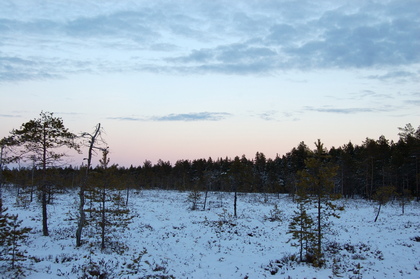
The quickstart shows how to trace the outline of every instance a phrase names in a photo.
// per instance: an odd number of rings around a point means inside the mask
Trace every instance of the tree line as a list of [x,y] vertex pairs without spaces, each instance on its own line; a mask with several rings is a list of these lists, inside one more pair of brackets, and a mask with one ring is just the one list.
[[[147,159],[141,166],[124,167],[114,163],[109,166],[107,171],[112,172],[115,179],[124,188],[137,189],[159,189],[188,191],[192,190],[205,191],[234,191],[256,193],[288,193],[292,195],[297,194],[297,173],[305,169],[305,160],[311,157],[312,149],[302,141],[297,146],[283,156],[277,155],[274,159],[268,158],[261,152],[257,152],[254,158],[248,158],[244,155],[230,158],[179,160],[172,164],[168,161],[159,160],[155,165]],[[334,180],[334,192],[347,197],[360,197],[371,199],[378,189],[383,186],[393,186],[399,195],[410,195],[419,198],[420,126],[415,130],[410,123],[400,129],[398,142],[391,141],[382,136],[377,139],[366,138],[361,145],[356,145],[350,142],[339,147],[332,147],[326,151],[329,161],[338,167]],[[98,172],[102,165],[91,166],[91,154],[88,163],[83,163],[79,166],[49,167],[35,163],[25,167],[7,169],[7,165],[3,170],[4,183],[18,185],[23,189],[30,190],[42,180],[56,190],[78,187],[82,184],[87,172]]]

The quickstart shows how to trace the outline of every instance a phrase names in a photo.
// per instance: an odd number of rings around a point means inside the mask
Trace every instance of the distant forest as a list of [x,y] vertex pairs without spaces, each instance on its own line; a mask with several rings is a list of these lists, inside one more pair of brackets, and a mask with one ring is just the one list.
[[[155,165],[146,160],[142,166],[121,167],[111,163],[105,170],[100,166],[88,168],[91,174],[107,172],[107,177],[112,181],[111,185],[117,189],[149,189],[154,188],[187,191],[230,191],[272,193],[285,193],[294,194],[297,187],[297,173],[305,168],[305,160],[313,156],[314,152],[306,143],[300,141],[299,145],[283,156],[278,156],[274,159],[268,158],[261,152],[257,152],[254,158],[239,157],[231,158],[184,160],[178,160],[174,164],[160,160]],[[391,141],[382,136],[377,140],[368,138],[359,145],[355,145],[350,142],[337,148],[333,147],[325,152],[325,160],[337,166],[338,170],[334,178],[335,186],[335,192],[346,197],[363,197],[370,200],[380,186],[392,186],[396,188],[397,194],[407,196],[420,198],[419,191],[420,125],[416,130],[410,123],[400,129],[398,142]],[[45,176],[41,169],[36,167],[9,168],[6,164],[3,169],[3,184],[13,184],[25,192],[31,191],[43,177],[47,177],[49,182],[49,188],[52,192],[79,187],[85,176],[87,166],[49,167]]]

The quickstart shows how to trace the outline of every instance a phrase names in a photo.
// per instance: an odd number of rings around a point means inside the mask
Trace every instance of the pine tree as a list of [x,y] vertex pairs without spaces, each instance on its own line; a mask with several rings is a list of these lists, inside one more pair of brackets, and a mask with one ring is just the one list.
[[18,248],[22,246],[22,242],[26,240],[28,236],[27,234],[33,229],[27,227],[21,228],[22,220],[18,220],[18,215],[10,215],[9,225],[10,229],[6,238],[6,246],[9,248],[6,248],[7,254],[9,257],[11,268],[14,269],[17,267],[19,262],[26,260],[25,251],[22,251]]
[[[298,211],[294,211],[295,215],[289,225],[289,230],[287,233],[292,233],[292,239],[296,240],[297,243],[292,243],[291,245],[299,248],[299,259],[302,263],[302,261],[310,261],[311,255],[313,253],[312,249],[315,239],[315,235],[313,231],[313,225],[314,223],[311,217],[307,212],[303,203],[298,203]],[[305,257],[303,257],[303,252],[305,252]]]
[[6,241],[6,234],[7,236],[10,229],[8,221],[10,217],[6,210],[9,208],[4,208],[2,203],[2,199],[0,197],[0,246],[3,247]]
[[[100,161],[100,166],[91,172],[91,177],[89,187],[87,190],[86,197],[90,202],[90,207],[84,210],[89,213],[89,218],[87,218],[87,223],[93,231],[99,232],[101,250],[105,250],[112,242],[111,234],[117,230],[123,230],[128,224],[132,218],[129,214],[130,211],[125,202],[122,192],[125,189],[116,181],[119,181],[117,174],[117,165],[108,166],[110,160],[108,156],[109,152],[109,148],[104,148],[102,151],[103,155]],[[109,248],[116,249],[124,249],[123,245],[119,245],[118,241],[113,242],[117,244]]]
[[[10,263],[10,267],[9,269],[14,271],[17,277],[23,276],[23,272],[22,267],[19,263],[26,260],[26,251],[20,249],[23,243],[27,238],[29,232],[33,229],[25,227],[21,228],[22,220],[18,220],[18,215],[9,215],[7,212],[7,208],[2,208],[0,215],[0,246],[1,250],[0,256],[0,260],[5,261]],[[0,198],[0,205],[2,202]]]
[[[192,190],[188,195],[187,201],[191,202],[191,206],[190,209],[192,210],[196,210],[198,209],[198,205],[201,199],[201,194],[199,190],[196,188],[199,186],[195,186]],[[198,184],[197,182],[196,184]]]
[[20,157],[32,160],[38,163],[41,168],[43,180],[39,188],[41,193],[42,211],[42,218],[43,236],[49,236],[48,228],[47,199],[50,188],[47,181],[47,169],[66,155],[63,151],[63,147],[67,147],[71,149],[79,150],[79,145],[75,143],[76,135],[72,133],[65,127],[61,118],[53,116],[53,113],[41,112],[40,118],[29,121],[21,125],[20,129],[15,129],[11,131],[11,136],[7,139],[14,147],[19,147],[20,153]]
[[379,216],[382,205],[385,205],[391,198],[393,196],[396,194],[395,190],[396,190],[394,186],[382,186],[378,188],[373,196],[373,199],[378,202],[379,208],[378,206],[377,214],[374,220],[374,222],[376,222]]
[[313,155],[305,160],[305,169],[298,172],[298,176],[299,180],[298,185],[298,203],[308,204],[312,204],[316,210],[316,222],[314,225],[314,231],[316,234],[316,245],[313,249],[314,253],[314,266],[321,266],[323,263],[322,242],[324,229],[329,226],[327,221],[330,216],[339,218],[339,216],[336,212],[336,210],[343,210],[343,208],[337,206],[332,202],[336,199],[340,197],[340,195],[334,193],[335,186],[334,181],[338,167],[332,164],[328,161],[328,157],[322,144],[319,139],[315,144],[317,149],[311,154]]

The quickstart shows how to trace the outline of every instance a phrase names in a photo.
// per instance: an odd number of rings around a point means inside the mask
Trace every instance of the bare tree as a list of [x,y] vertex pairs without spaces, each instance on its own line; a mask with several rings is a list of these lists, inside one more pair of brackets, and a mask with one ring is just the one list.
[[85,193],[88,181],[89,173],[91,166],[93,154],[96,154],[95,149],[101,149],[99,145],[106,144],[102,137],[103,130],[100,123],[98,123],[95,128],[94,132],[92,134],[85,132],[81,134],[81,137],[84,141],[84,145],[88,147],[88,157],[86,158],[87,162],[85,174],[84,178],[80,186],[79,197],[80,202],[79,205],[79,217],[78,224],[76,232],[76,246],[78,247],[82,245],[81,241],[82,231],[86,221],[86,217],[84,208],[85,202]]

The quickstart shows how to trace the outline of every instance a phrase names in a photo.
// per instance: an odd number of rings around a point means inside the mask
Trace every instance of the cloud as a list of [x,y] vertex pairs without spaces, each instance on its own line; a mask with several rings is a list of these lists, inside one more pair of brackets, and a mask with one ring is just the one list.
[[266,111],[256,115],[258,117],[266,121],[285,121],[283,120],[292,121],[297,121],[301,119],[297,116],[302,113],[297,111],[293,112],[287,112],[283,111],[269,110],[271,111]]
[[[392,67],[420,63],[420,36],[420,22],[411,11],[415,7],[420,8],[419,3],[411,2],[413,6],[400,4],[398,13],[381,4],[367,4],[355,9],[346,9],[345,5],[339,8],[312,15],[312,19],[307,21],[296,18],[287,23],[277,23],[274,19],[268,23],[266,29],[256,35],[249,33],[247,39],[239,43],[221,44],[212,48],[192,49],[188,55],[168,59],[176,62],[188,64],[195,63],[190,69],[194,72],[198,69],[205,72],[230,72],[240,74],[272,72],[280,70],[298,69],[302,70],[313,69],[348,69]],[[400,78],[404,72],[392,74],[381,78]],[[250,12],[247,17],[256,16]]]
[[360,100],[369,99],[370,101],[375,100],[375,101],[379,101],[387,99],[392,99],[395,97],[391,94],[383,94],[370,90],[362,90],[362,91],[355,93],[350,93],[347,95],[338,95],[340,96],[333,95],[328,95],[327,97],[337,100],[345,101],[350,100]]
[[414,100],[414,99],[412,100],[406,100],[405,103],[413,106],[420,106],[420,100],[416,99],[418,100]]
[[259,117],[264,120],[269,121],[274,121],[278,119],[276,117],[277,111],[268,111],[260,114],[259,113]]
[[390,94],[383,94],[375,92],[371,90],[364,90],[358,93],[352,94],[350,94],[350,99],[352,99],[359,100],[367,98],[379,100],[388,99],[393,99],[393,96]]
[[164,116],[158,116],[152,117],[152,120],[157,121],[218,121],[223,120],[232,115],[230,113],[220,112],[198,112],[198,113],[176,114],[171,114]]
[[157,121],[161,122],[180,121],[188,122],[193,121],[221,121],[232,115],[230,113],[222,112],[198,112],[196,113],[175,114],[171,114],[160,116],[155,116],[143,118],[133,117],[110,117],[107,119],[126,121]]
[[317,107],[307,106],[303,107],[304,111],[310,111],[324,113],[346,114],[372,113],[385,112],[393,112],[401,108],[395,105],[380,105],[382,106],[372,107],[358,107],[344,108],[340,108],[329,106]]
[[68,21],[64,22],[61,26],[62,35],[67,35],[76,39],[92,38],[102,40],[110,40],[127,39],[139,43],[144,43],[148,41],[154,41],[160,37],[159,30],[152,27],[157,24],[156,19],[165,17],[158,11],[143,10],[145,11],[129,11],[117,12],[107,15],[103,14],[91,17],[81,17]]
[[102,71],[106,69],[106,63],[97,65],[89,61],[69,59],[65,59],[58,57],[53,57],[31,56],[23,58],[15,56],[8,56],[0,52],[0,82],[15,82],[27,80],[40,80],[61,79],[70,74],[79,73],[93,72],[100,67]]
[[[354,9],[342,7],[326,12],[312,23],[318,32],[318,38],[307,41],[300,47],[288,49],[288,52],[293,53],[306,60],[308,64],[316,67],[363,68],[391,65],[408,65],[420,62],[420,53],[415,50],[420,48],[420,37],[414,34],[419,34],[420,26],[418,17],[414,16],[413,9],[420,9],[419,1],[404,2],[403,6],[392,0],[387,6],[380,3],[367,2],[363,5],[352,8]],[[397,4],[398,10],[394,9]]]
[[192,64],[196,66],[194,68],[204,71],[219,72],[231,72],[242,73],[266,71],[273,66],[268,62],[277,56],[276,52],[267,47],[254,46],[250,46],[246,44],[232,44],[230,45],[226,45],[211,49],[210,48],[197,50],[192,51],[189,55],[168,59],[169,62]]
[[106,118],[112,120],[127,121],[146,121],[146,119],[134,117],[108,117]]
[[322,112],[328,113],[347,114],[352,114],[370,112],[374,112],[375,110],[371,108],[315,108],[311,107],[307,106],[309,107],[305,107],[305,110],[309,111]]
[[13,56],[5,56],[0,53],[0,82],[9,81],[13,81],[28,80],[37,79],[52,78],[48,73],[44,72],[36,62],[28,59],[24,59],[19,57]]
[[0,117],[5,118],[19,118],[22,116],[20,115],[3,114],[0,114]]
[[[125,72],[129,71],[195,73],[215,73],[245,75],[254,74],[269,74],[281,70],[346,69],[391,69],[388,74],[367,76],[373,79],[390,80],[415,79],[418,73],[394,68],[420,64],[420,20],[416,11],[420,10],[420,2],[415,0],[407,1],[392,0],[387,2],[355,1],[336,1],[332,4],[314,4],[309,1],[289,1],[285,2],[269,1],[259,2],[191,1],[185,6],[165,1],[141,2],[128,4],[123,1],[111,5],[96,1],[49,2],[38,10],[38,1],[27,1],[23,4],[7,1],[0,3],[0,43],[3,51],[0,69],[1,81],[11,81],[57,78],[80,72]],[[132,56],[140,57],[133,61]]]
[[390,80],[394,81],[396,80],[401,82],[414,81],[418,81],[419,79],[420,71],[416,72],[401,70],[396,70],[394,71],[390,71],[384,74],[378,75],[379,74],[366,76],[366,78],[371,79],[375,79],[383,81],[387,81]]

